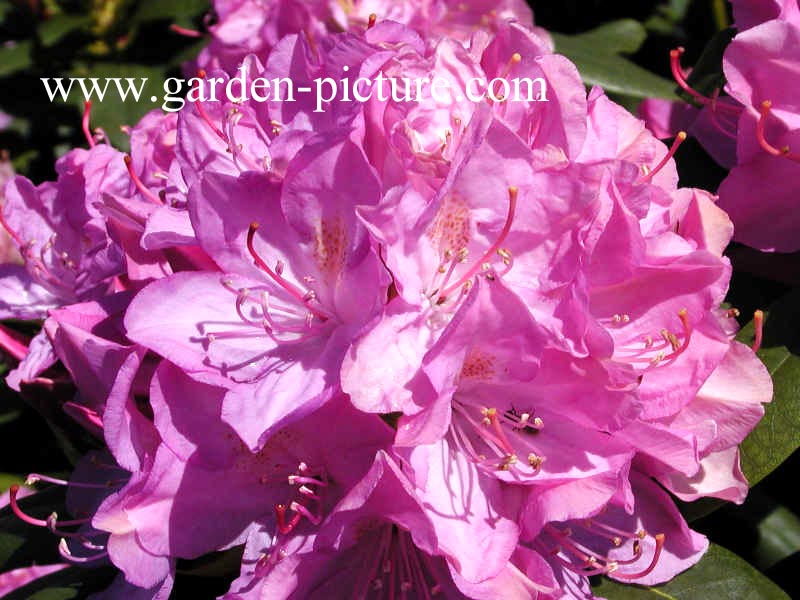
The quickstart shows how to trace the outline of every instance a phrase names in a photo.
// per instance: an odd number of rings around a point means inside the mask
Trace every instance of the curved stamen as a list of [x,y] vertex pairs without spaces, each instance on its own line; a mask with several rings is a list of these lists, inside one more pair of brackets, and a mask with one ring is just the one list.
[[182,27],[176,24],[171,24],[169,28],[172,31],[178,34],[186,37],[195,38],[199,38],[203,37],[203,33],[199,31],[194,30]]
[[760,116],[757,123],[756,132],[756,136],[760,146],[768,153],[773,156],[786,158],[795,162],[800,162],[800,154],[795,154],[791,152],[789,147],[777,148],[768,142],[765,136],[765,128],[766,120],[770,115],[772,104],[770,100],[766,100],[760,104]]
[[733,128],[733,132],[732,132],[725,128],[720,120],[717,109],[723,106],[718,103],[720,89],[716,89],[712,95],[710,104],[711,108],[710,115],[712,124],[717,130],[730,139],[737,140],[737,122],[729,123],[729,128]]
[[653,169],[649,170],[639,179],[638,183],[645,183],[651,181],[654,176],[662,169],[666,166],[668,162],[672,159],[680,146],[687,138],[687,134],[684,130],[677,133],[674,141],[666,155],[662,159]]
[[[647,567],[637,573],[619,573],[619,566],[633,564],[639,561],[642,555],[640,539],[647,536],[646,532],[641,532],[635,536],[633,548],[633,558],[626,560],[613,560],[599,555],[571,538],[572,533],[570,529],[561,530],[550,524],[546,524],[543,530],[559,544],[551,550],[551,554],[565,567],[584,576],[613,573],[616,578],[632,581],[648,575],[658,563],[665,540],[664,533],[652,536],[655,542],[655,549],[651,561]],[[583,564],[577,567],[573,562],[557,556],[562,551],[573,556]],[[610,527],[603,527],[609,530],[618,532],[622,538],[631,539],[630,535]],[[621,539],[617,537],[611,539],[616,547],[621,544]]]
[[11,237],[20,249],[21,249],[26,245],[18,233],[13,229],[10,226],[7,222],[3,213],[3,207],[0,207],[0,224]]
[[254,247],[254,236],[259,227],[258,222],[252,222],[248,230],[246,244],[248,250],[256,265],[263,271],[269,275],[271,279],[283,289],[302,304],[319,319],[324,322],[328,320],[328,315],[310,305],[310,301],[314,298],[303,292],[282,277],[270,268],[257,252]]
[[286,521],[286,515],[287,507],[283,504],[277,504],[275,507],[276,518],[278,530],[281,534],[285,535],[290,533],[294,529],[303,516],[297,511],[289,522]]
[[86,563],[96,561],[107,557],[109,552],[104,551],[92,556],[84,557],[75,556],[71,552],[68,546],[65,538],[61,538],[58,546],[60,555],[66,560],[76,563]]
[[155,194],[145,186],[133,168],[131,156],[126,154],[123,158],[130,177],[137,189],[147,198],[152,202],[158,205],[163,205],[164,203],[159,196]]
[[82,130],[90,148],[92,148],[97,144],[93,137],[90,130],[90,119],[92,103],[91,100],[86,100],[84,106],[84,110],[81,122]]
[[304,485],[302,484],[313,485],[323,487],[327,487],[329,483],[317,479],[312,477],[308,477],[296,475],[289,475],[288,478],[288,483],[293,486],[299,484]]
[[690,342],[693,329],[692,328],[688,318],[688,312],[686,309],[682,309],[677,313],[682,325],[684,332],[684,339],[682,344],[676,348],[677,343],[674,335],[670,338],[673,348],[673,352],[664,358],[671,359],[676,358],[684,352],[688,346]]
[[504,226],[497,239],[482,257],[468,271],[468,272],[457,281],[449,286],[440,293],[437,303],[441,304],[445,302],[447,298],[451,293],[467,283],[474,277],[501,247],[509,233],[514,219],[518,196],[518,188],[514,187],[508,187],[509,204],[507,216]]
[[670,51],[670,68],[674,79],[680,88],[688,94],[701,105],[706,105],[713,104],[712,109],[714,110],[718,109],[723,112],[738,113],[738,109],[723,105],[717,105],[714,98],[710,98],[703,95],[694,89],[688,84],[686,72],[682,68],[680,64],[680,58],[686,50],[682,46]]
[[48,527],[48,523],[47,520],[38,519],[31,517],[22,511],[18,505],[17,498],[20,486],[16,484],[9,487],[9,505],[16,516],[23,521],[31,525],[39,527]]
[[[210,119],[203,106],[200,100],[195,100],[194,104],[202,120],[207,123],[207,124],[218,137],[227,144],[229,141],[225,135],[215,123]],[[205,79],[207,74],[205,70],[202,69],[198,71],[197,76],[200,79]]]
[[92,483],[85,483],[73,482],[37,473],[31,473],[27,475],[25,483],[27,485],[32,485],[39,482],[45,482],[63,486],[69,486],[85,488],[107,489],[121,482],[110,481],[104,484]]
[[660,558],[660,555],[664,545],[665,539],[665,535],[661,533],[654,536],[656,544],[655,550],[651,562],[648,567],[641,571],[636,573],[622,573],[614,570],[614,575],[616,578],[628,580],[633,580],[641,578],[649,574],[656,566]]
[[317,514],[311,513],[305,505],[301,504],[294,500],[289,506],[290,509],[296,512],[296,513],[305,517],[311,522],[315,525],[319,525],[322,520],[322,515],[318,513]]

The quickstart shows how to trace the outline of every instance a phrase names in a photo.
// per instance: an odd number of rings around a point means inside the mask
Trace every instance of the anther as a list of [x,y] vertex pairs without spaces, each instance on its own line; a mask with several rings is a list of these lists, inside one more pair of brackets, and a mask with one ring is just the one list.
[[764,314],[762,310],[755,310],[753,319],[754,321],[755,336],[754,341],[751,347],[752,351],[756,352],[760,349],[763,339],[763,332]]
[[504,471],[508,471],[513,465],[517,463],[517,456],[514,454],[509,454],[503,458],[501,462],[498,467],[498,470]]
[[371,13],[368,18],[368,22],[367,27],[368,30],[372,28],[376,25],[377,20],[377,16],[375,13]]
[[530,453],[527,458],[527,461],[530,466],[535,469],[539,469],[542,465],[544,461],[544,458],[539,456],[534,453]]
[[513,258],[511,253],[509,249],[503,248],[498,248],[497,253],[503,261],[505,265],[510,265]]

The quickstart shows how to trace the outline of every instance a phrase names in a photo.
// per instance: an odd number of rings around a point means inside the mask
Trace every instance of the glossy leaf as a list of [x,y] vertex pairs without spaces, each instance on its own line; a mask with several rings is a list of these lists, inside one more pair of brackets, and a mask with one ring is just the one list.
[[209,10],[209,3],[205,0],[164,0],[157,2],[143,2],[133,18],[134,22],[145,22],[163,19],[168,20],[180,20],[200,15]]
[[[722,68],[722,59],[725,50],[733,38],[736,32],[732,27],[718,33],[709,41],[700,57],[692,69],[687,81],[692,88],[705,95],[710,97],[718,90],[722,89],[726,82]],[[684,99],[691,102],[691,96],[682,92]],[[683,65],[685,70],[688,65]]]
[[789,596],[771,581],[738,556],[717,545],[711,545],[710,549],[699,563],[666,584],[652,587],[621,584],[605,578],[593,590],[595,595],[611,600],[694,600],[703,599],[736,600],[789,600]]
[[791,511],[783,506],[778,506],[758,524],[759,541],[754,552],[757,559],[757,564],[762,570],[767,569],[795,553],[800,551],[800,519]]
[[646,32],[642,25],[635,21],[627,19],[606,24],[594,30],[578,35],[553,34],[557,52],[565,55],[576,64],[585,83],[589,85],[599,85],[609,92],[636,98],[656,97],[675,98],[673,83],[635,64],[621,55],[635,52],[642,44],[646,36]]
[[[741,461],[743,472],[753,486],[776,468],[800,446],[800,344],[800,292],[795,291],[783,297],[773,304],[765,318],[763,343],[758,353],[773,379],[774,391],[773,401],[766,406],[766,414],[760,423],[741,445]],[[739,334],[739,340],[750,344],[754,336],[754,326],[751,321]]]

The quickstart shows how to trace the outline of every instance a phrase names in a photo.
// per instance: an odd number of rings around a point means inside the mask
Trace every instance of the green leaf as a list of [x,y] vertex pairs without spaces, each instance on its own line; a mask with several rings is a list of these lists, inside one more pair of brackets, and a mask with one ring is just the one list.
[[[800,358],[797,353],[800,348],[800,290],[791,292],[774,303],[765,318],[763,340],[758,355],[767,368],[773,380],[774,394],[772,402],[766,406],[766,415],[740,446],[742,469],[752,487],[776,468],[800,446]],[[736,337],[741,341],[750,345],[754,337],[754,325],[752,321]]]
[[8,0],[0,0],[0,23],[2,23],[6,18],[14,9],[14,5]]
[[0,77],[3,77],[29,68],[33,65],[32,54],[33,43],[30,39],[25,41],[15,42],[10,45],[0,47]]
[[[704,49],[700,57],[692,69],[687,81],[691,87],[706,96],[712,96],[714,92],[723,88],[726,82],[722,66],[722,61],[724,52],[736,33],[735,29],[729,28],[715,34]],[[691,97],[682,90],[681,95],[688,101],[692,101]]]
[[4,492],[9,489],[11,485],[16,484],[21,485],[25,479],[19,475],[8,473],[0,473],[0,492]]
[[719,546],[712,544],[706,554],[700,562],[666,584],[651,587],[621,584],[605,578],[593,590],[594,594],[610,600],[691,600],[708,599],[731,600],[789,600],[789,596],[771,581],[738,556]]
[[632,54],[638,50],[644,42],[647,36],[646,30],[638,21],[631,19],[622,19],[604,24],[590,31],[572,37],[579,40],[584,44],[602,48],[603,52]]
[[89,25],[90,21],[89,17],[84,15],[76,15],[58,14],[41,23],[37,29],[38,36],[43,46],[49,47],[55,44],[68,34],[79,29]]
[[720,508],[728,504],[728,502],[716,498],[704,497],[691,502],[686,502],[676,499],[676,504],[681,513],[686,521],[690,523],[708,515]]
[[[49,564],[63,561],[57,550],[58,538],[45,528],[33,526],[22,521],[14,514],[10,507],[6,506],[0,512],[0,572],[28,566],[32,564]],[[45,518],[54,511],[63,513],[64,490],[57,487],[51,487],[32,496],[21,499],[18,504],[25,513],[37,518]]]
[[758,524],[759,540],[754,551],[758,567],[764,571],[800,550],[800,519],[791,511],[785,507],[779,505]]
[[645,21],[644,25],[647,30],[666,36],[674,35],[676,26],[684,19],[688,11],[690,4],[690,0],[670,0],[666,3],[655,8],[654,14]]
[[674,86],[671,82],[637,65],[620,55],[635,52],[641,45],[646,37],[646,31],[638,22],[628,19],[608,23],[591,31],[577,35],[552,34],[556,47],[556,51],[566,56],[576,64],[586,85],[601,85],[606,91],[636,98],[656,97],[675,98]]
[[82,600],[93,594],[103,590],[110,585],[117,571],[112,567],[92,568],[69,567],[38,579],[18,589],[3,597],[3,600]]
[[133,22],[140,23],[158,20],[185,20],[202,14],[210,10],[210,5],[208,0],[159,0],[161,1],[142,2],[139,9],[133,17]]

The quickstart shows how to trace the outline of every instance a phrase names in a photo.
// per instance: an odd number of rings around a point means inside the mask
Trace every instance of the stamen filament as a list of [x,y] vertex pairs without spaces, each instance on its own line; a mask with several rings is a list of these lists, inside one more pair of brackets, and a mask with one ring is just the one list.
[[[229,140],[219,128],[209,117],[201,103],[200,100],[196,100],[194,104],[202,120],[206,122],[215,134],[223,141],[227,144]],[[206,76],[206,71],[202,69],[197,72],[197,77],[204,80]]]
[[507,216],[504,226],[497,239],[482,257],[469,269],[467,273],[456,282],[443,290],[439,296],[438,303],[443,303],[452,292],[456,290],[469,281],[483,268],[483,264],[489,261],[494,254],[499,250],[510,231],[514,218],[516,209],[518,194],[518,188],[514,187],[509,187],[508,192],[509,200],[509,204]]
[[84,106],[84,111],[81,122],[82,130],[90,148],[92,148],[97,144],[93,137],[90,130],[90,119],[92,103],[91,100],[86,100]]
[[687,134],[684,130],[677,133],[674,141],[666,155],[662,159],[655,167],[647,172],[639,181],[639,183],[645,183],[651,181],[658,172],[665,167],[668,162],[672,159],[680,146],[687,138]]
[[656,547],[651,562],[648,567],[641,571],[636,573],[625,573],[615,572],[614,575],[617,578],[627,580],[633,580],[638,579],[647,575],[654,569],[660,558],[660,555],[664,545],[665,535],[662,533],[654,536]]
[[781,148],[777,148],[768,142],[765,136],[765,123],[771,111],[772,104],[770,100],[766,100],[760,104],[760,116],[757,123],[756,132],[757,139],[761,147],[768,153],[773,156],[786,158],[795,162],[800,162],[800,154],[795,154],[791,152],[788,146]]
[[715,98],[709,98],[701,94],[695,90],[688,84],[686,72],[682,68],[680,64],[680,58],[686,50],[682,46],[670,51],[670,67],[673,77],[680,88],[687,93],[701,105],[705,105],[712,104],[712,110],[716,111],[718,107],[722,112],[738,113],[738,109],[722,105],[716,105]]
[[254,248],[254,236],[259,227],[259,223],[253,222],[250,225],[247,235],[247,248],[256,265],[267,274],[284,290],[303,304],[318,318],[323,322],[328,320],[328,316],[322,312],[309,305],[308,301],[305,294],[273,271],[261,257]]
[[133,168],[131,155],[124,155],[124,161],[129,174],[137,189],[147,198],[152,202],[158,205],[164,205],[163,201],[155,194],[145,186]]
[[87,563],[102,559],[108,556],[108,552],[104,551],[96,555],[85,557],[79,557],[72,554],[67,544],[66,539],[62,538],[61,539],[58,546],[60,555],[66,560],[76,563]]
[[187,37],[194,38],[198,38],[203,37],[203,33],[198,31],[182,27],[178,25],[173,23],[169,28],[174,32],[180,35]]

